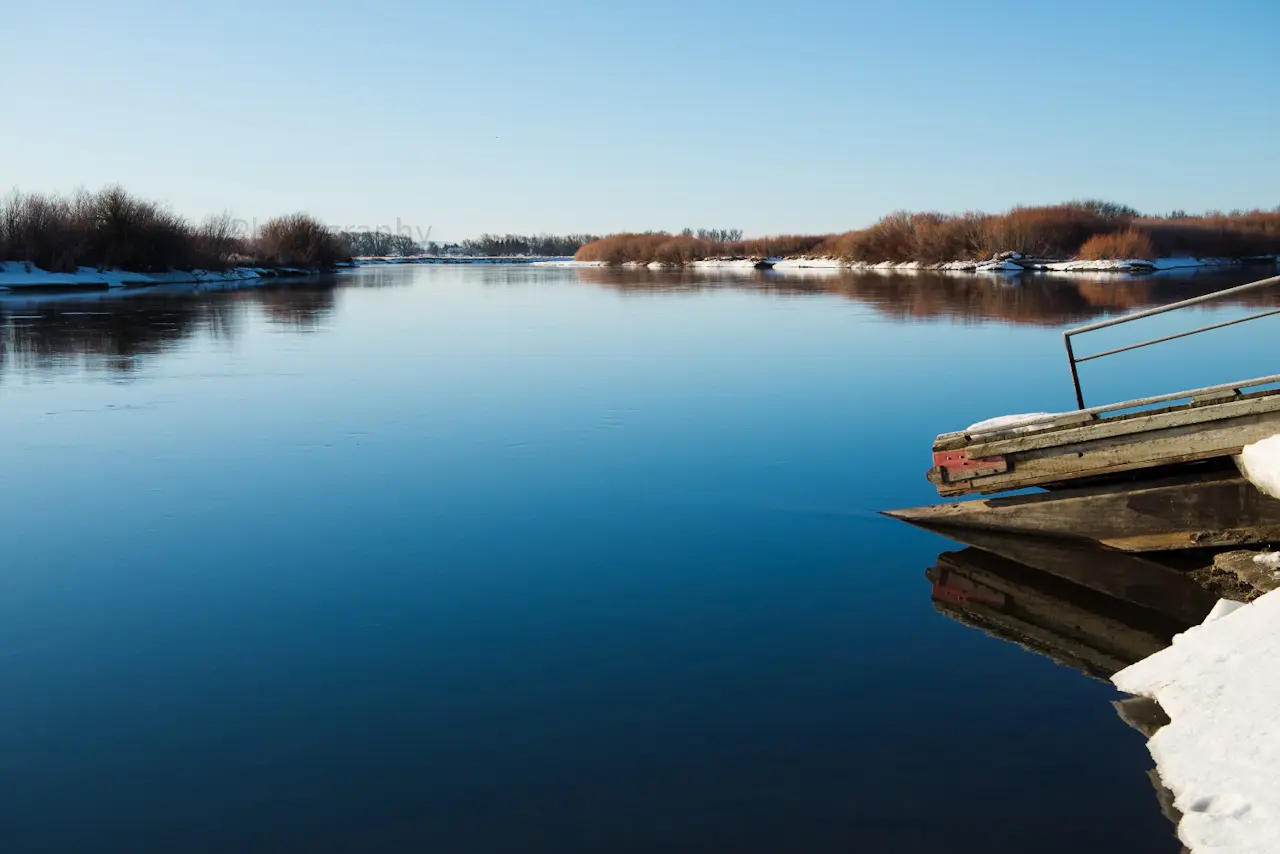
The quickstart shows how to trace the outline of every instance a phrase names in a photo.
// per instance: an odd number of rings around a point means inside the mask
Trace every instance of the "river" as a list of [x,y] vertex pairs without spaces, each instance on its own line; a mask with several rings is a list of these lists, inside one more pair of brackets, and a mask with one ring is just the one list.
[[[0,298],[0,851],[36,852],[667,852],[1177,852],[1172,825],[1159,813],[1144,739],[1117,719],[1109,684],[939,614],[924,573],[957,545],[882,517],[876,511],[934,501],[925,473],[933,436],[1000,413],[1067,410],[1074,401],[1060,336],[1064,325],[1249,280],[1244,273],[1179,277],[1003,280],[970,276],[742,276],[496,266],[372,267],[319,281],[227,292]],[[1082,370],[1090,404],[1259,375],[1274,331],[1264,321],[1090,364]],[[1150,336],[1247,310],[1231,306],[1149,321]]]

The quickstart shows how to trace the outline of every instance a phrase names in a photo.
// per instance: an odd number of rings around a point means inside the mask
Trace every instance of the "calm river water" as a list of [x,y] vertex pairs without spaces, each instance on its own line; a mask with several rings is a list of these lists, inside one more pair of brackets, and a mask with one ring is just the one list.
[[[1159,813],[1144,740],[1116,717],[1110,685],[938,613],[925,572],[958,545],[876,515],[879,510],[934,501],[924,475],[934,434],[1005,412],[1063,410],[1074,404],[1059,337],[1063,325],[1248,280],[1248,276],[1126,280],[1030,279],[1020,286],[978,277],[721,277],[519,267],[374,267],[320,282],[220,293],[0,300],[0,850],[17,854],[115,852],[556,852],[1177,852],[1172,825]],[[1268,320],[1090,365],[1083,372],[1091,403],[1270,373],[1255,357],[1275,334]],[[1241,307],[1150,321],[1150,335],[1241,311]]]

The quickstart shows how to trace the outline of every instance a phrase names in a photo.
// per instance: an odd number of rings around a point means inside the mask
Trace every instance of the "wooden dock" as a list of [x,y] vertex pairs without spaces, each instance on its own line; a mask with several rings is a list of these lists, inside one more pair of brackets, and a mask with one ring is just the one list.
[[1037,489],[1045,492],[895,511],[887,515],[931,529],[970,529],[1088,540],[1127,552],[1280,542],[1280,501],[1262,494],[1236,470],[1234,459],[1246,446],[1280,434],[1280,374],[1089,408],[1085,408],[1076,365],[1083,362],[1280,313],[1279,308],[1078,358],[1071,345],[1073,336],[1280,283],[1280,277],[1273,278],[1074,329],[1064,334],[1079,410],[1056,414],[1006,418],[936,437],[928,478],[945,499]]
[[1078,481],[1238,455],[1245,446],[1280,433],[1280,374],[1241,382],[1037,418],[1010,426],[950,433],[939,436],[933,447],[934,463],[928,475],[943,497],[996,493],[1031,487],[1059,488]]

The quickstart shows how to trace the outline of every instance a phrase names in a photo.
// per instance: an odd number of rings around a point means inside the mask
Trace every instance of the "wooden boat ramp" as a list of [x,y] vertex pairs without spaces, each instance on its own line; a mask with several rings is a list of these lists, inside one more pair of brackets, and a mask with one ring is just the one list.
[[1089,540],[1127,552],[1280,542],[1280,501],[1264,495],[1238,472],[1233,459],[1245,446],[1280,434],[1280,374],[1090,408],[1085,406],[1076,365],[1080,363],[1280,313],[1277,308],[1079,358],[1073,353],[1074,336],[1280,284],[1280,277],[1273,278],[1066,331],[1065,342],[1079,409],[1071,412],[999,419],[936,438],[929,478],[943,498],[996,494],[1036,488],[1042,492],[893,511],[887,515],[931,529],[975,529]]

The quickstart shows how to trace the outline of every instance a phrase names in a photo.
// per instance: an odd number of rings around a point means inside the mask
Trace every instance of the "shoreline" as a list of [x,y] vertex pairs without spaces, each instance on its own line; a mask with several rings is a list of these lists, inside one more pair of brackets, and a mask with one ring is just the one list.
[[50,272],[22,262],[0,262],[0,290],[77,289],[116,289],[171,284],[200,284],[212,282],[247,282],[279,275],[280,271],[249,267],[237,267],[220,271],[200,270],[145,273],[120,270],[100,270],[90,267],[80,267],[74,272]]
[[1275,267],[1278,257],[1220,258],[1168,257],[1151,261],[1140,259],[1050,261],[1010,257],[981,262],[957,261],[935,264],[916,262],[886,262],[870,264],[829,257],[702,259],[683,264],[630,262],[614,265],[603,262],[521,256],[467,257],[426,256],[403,258],[360,258],[338,264],[332,271],[284,267],[234,267],[223,270],[198,270],[149,273],[81,267],[72,273],[55,273],[21,262],[0,262],[0,292],[57,292],[117,290],[172,285],[236,284],[251,286],[275,279],[304,277],[379,266],[427,265],[514,265],[543,268],[764,273],[819,276],[852,273],[905,274],[930,272],[968,276],[996,276],[1012,280],[1022,275],[1084,274],[1141,277],[1158,273],[1191,274],[1200,270],[1236,269],[1251,265]]
[[681,263],[659,262],[626,262],[619,264],[591,261],[541,262],[538,266],[667,270],[772,270],[782,272],[793,270],[822,270],[856,272],[937,272],[1017,275],[1024,273],[1124,273],[1141,275],[1168,271],[1252,266],[1275,266],[1280,258],[1272,255],[1235,258],[1179,256],[1168,256],[1155,259],[1055,260],[1025,258],[1012,253],[1008,256],[984,261],[959,260],[937,263],[917,262],[852,262],[833,257],[747,258],[704,259]]
[[74,272],[49,272],[26,262],[0,262],[0,292],[53,290],[58,291],[93,290],[115,290],[170,285],[200,285],[216,283],[231,283],[254,284],[264,281],[285,278],[295,278],[334,272],[290,267],[233,267],[223,270],[174,270],[156,273],[149,273],[112,269],[101,270],[93,267],[80,267]]
[[513,264],[539,266],[557,266],[573,260],[568,256],[441,256],[422,255],[424,256],[386,257],[358,257],[352,260],[349,266],[360,267],[368,266],[433,264],[444,265],[469,264]]

